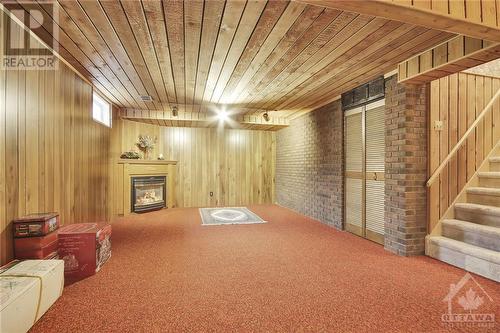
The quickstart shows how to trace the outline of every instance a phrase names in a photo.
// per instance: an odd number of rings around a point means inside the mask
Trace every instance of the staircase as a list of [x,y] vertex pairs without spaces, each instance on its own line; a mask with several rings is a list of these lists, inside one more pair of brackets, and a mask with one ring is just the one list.
[[500,283],[500,152],[497,146],[464,189],[450,209],[432,233],[426,237],[426,254],[434,258],[494,280]]

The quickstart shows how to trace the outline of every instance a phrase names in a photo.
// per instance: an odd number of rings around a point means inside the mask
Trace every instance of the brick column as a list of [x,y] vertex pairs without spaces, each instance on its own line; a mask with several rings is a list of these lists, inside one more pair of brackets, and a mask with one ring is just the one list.
[[386,121],[385,194],[385,248],[394,253],[405,256],[424,254],[424,241],[427,231],[427,194],[425,183],[427,176],[427,126],[428,92],[425,85],[412,85],[398,84],[396,75],[386,80]]

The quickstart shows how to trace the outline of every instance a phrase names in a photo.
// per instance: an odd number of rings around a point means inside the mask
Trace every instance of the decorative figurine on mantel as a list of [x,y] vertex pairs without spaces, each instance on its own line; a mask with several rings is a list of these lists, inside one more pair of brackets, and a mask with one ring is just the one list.
[[151,159],[150,154],[152,152],[157,141],[157,138],[155,137],[139,135],[139,140],[136,144],[137,147],[142,151],[144,155],[144,159],[148,159],[147,160]]
[[164,155],[160,153],[158,157],[158,160],[165,160],[164,156],[162,156]]

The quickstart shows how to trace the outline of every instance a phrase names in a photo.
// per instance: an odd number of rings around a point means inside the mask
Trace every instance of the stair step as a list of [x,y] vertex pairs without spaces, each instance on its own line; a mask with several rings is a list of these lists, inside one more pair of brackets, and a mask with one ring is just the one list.
[[479,181],[479,186],[483,187],[494,188],[500,188],[500,172],[496,171],[492,171],[494,172],[480,172],[478,173]]
[[500,208],[498,207],[478,204],[468,203],[456,203],[454,207],[456,219],[473,222],[473,223],[490,226],[496,227],[500,228]]
[[471,187],[467,189],[467,201],[471,203],[488,205],[500,207],[500,188],[476,187]]
[[490,171],[500,171],[500,157],[496,156],[489,158],[490,166]]
[[452,239],[495,251],[500,251],[500,228],[493,227],[460,220],[454,219],[445,219],[442,223],[443,231],[442,235]]
[[469,271],[500,282],[500,252],[486,249],[449,238],[440,236],[426,236],[426,254],[434,258]]

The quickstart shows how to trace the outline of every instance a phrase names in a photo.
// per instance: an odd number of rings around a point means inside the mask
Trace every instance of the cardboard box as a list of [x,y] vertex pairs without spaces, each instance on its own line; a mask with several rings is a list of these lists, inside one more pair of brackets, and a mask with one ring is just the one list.
[[26,333],[32,326],[50,307],[59,298],[62,293],[64,284],[64,264],[62,260],[28,260],[17,263],[0,274],[0,332],[5,333]]
[[60,222],[59,213],[37,213],[28,215],[18,218],[13,221],[14,227],[14,237],[37,237],[44,236],[58,229]]
[[99,271],[101,267],[111,256],[111,225],[107,224],[91,223],[82,223],[78,224],[71,224],[60,229],[58,234],[59,250],[59,258],[63,259],[65,263],[65,279],[66,283],[71,283],[92,275]]
[[53,252],[57,251],[58,245],[58,237],[57,230],[45,236],[37,237],[15,238],[14,243],[15,257],[18,259],[43,259],[49,255]]

